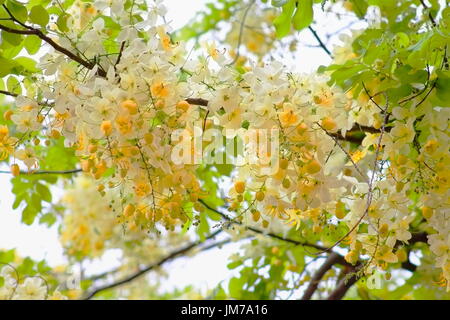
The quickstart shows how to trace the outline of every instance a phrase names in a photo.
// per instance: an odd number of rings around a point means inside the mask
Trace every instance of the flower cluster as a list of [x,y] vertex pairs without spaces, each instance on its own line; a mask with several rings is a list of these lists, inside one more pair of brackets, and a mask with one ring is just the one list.
[[[34,102],[38,97],[17,99],[18,109],[11,118],[20,133],[46,130],[51,137],[65,136],[65,146],[75,148],[83,170],[97,182],[83,180],[65,198],[66,205],[76,214],[67,215],[62,237],[71,254],[99,255],[117,231],[117,221],[132,231],[151,230],[160,225],[171,231],[188,221],[187,205],[199,211],[204,193],[193,163],[175,163],[170,160],[176,146],[187,145],[192,157],[197,156],[192,140],[199,130],[213,127],[223,131],[229,140],[239,136],[239,132],[254,129],[280,132],[279,149],[262,148],[255,153],[260,160],[237,168],[229,195],[229,209],[267,227],[271,220],[281,220],[301,231],[304,236],[323,234],[321,241],[332,246],[343,244],[350,248],[345,260],[354,264],[362,257],[369,257],[363,271],[369,275],[377,268],[384,269],[405,259],[401,246],[412,238],[412,225],[432,230],[429,239],[430,249],[437,257],[437,264],[443,271],[444,284],[450,289],[450,224],[448,220],[450,171],[448,124],[449,110],[426,101],[416,108],[412,97],[407,104],[391,104],[385,95],[369,96],[367,92],[383,92],[376,80],[366,83],[366,92],[345,91],[329,84],[327,75],[299,75],[285,72],[284,66],[276,61],[265,65],[251,65],[246,69],[232,67],[229,57],[212,45],[208,45],[207,54],[190,59],[182,43],[172,43],[170,29],[159,17],[166,11],[157,0],[143,15],[143,22],[133,21],[133,16],[124,15],[121,1],[97,1],[94,6],[74,5],[71,23],[73,33],[60,36],[59,41],[67,47],[75,44],[85,57],[96,62],[89,68],[81,67],[57,51],[47,53],[39,64],[46,76],[38,85],[39,97],[50,103]],[[122,45],[111,48],[104,30],[105,18],[101,13],[109,12],[108,18],[123,27],[114,41]],[[16,155],[30,168],[38,166],[31,149],[23,149]],[[259,52],[259,37],[250,33],[243,37],[249,51]],[[0,146],[9,153],[8,131],[0,130]],[[337,60],[354,55],[345,45],[338,51]],[[97,190],[84,197],[82,189]],[[182,137],[174,138],[179,130],[186,132]],[[246,143],[262,140],[262,135]],[[261,170],[269,166],[277,170]],[[204,137],[204,144],[211,142]]]
[[135,224],[129,225],[127,230],[122,227],[124,222],[120,212],[120,202],[113,200],[119,198],[115,190],[108,190],[103,197],[99,193],[94,179],[86,176],[82,176],[75,179],[74,184],[66,190],[61,202],[66,209],[63,215],[63,221],[61,231],[61,242],[68,256],[80,259],[87,258],[91,259],[101,257],[107,249],[121,249],[124,260],[124,265],[134,266],[144,262],[155,261],[166,253],[170,248],[185,240],[185,236],[175,233],[168,233],[164,244],[161,239],[152,239],[146,230],[142,230]]
[[65,300],[68,298],[56,290],[50,295],[48,291],[49,289],[44,279],[38,276],[26,277],[23,279],[17,279],[18,273],[11,265],[2,265],[0,268],[0,276],[3,280],[3,284],[0,287],[0,300]]

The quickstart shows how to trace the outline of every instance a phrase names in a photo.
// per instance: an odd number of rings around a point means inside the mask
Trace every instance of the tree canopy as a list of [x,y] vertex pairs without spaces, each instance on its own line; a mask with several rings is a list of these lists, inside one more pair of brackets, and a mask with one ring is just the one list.
[[[450,299],[450,159],[449,155],[450,79],[450,9],[446,0],[214,0],[180,29],[172,29],[163,0],[0,0],[0,173],[11,176],[11,183],[14,203],[23,224],[57,225],[67,265],[58,267],[20,255],[14,248],[0,248],[0,299],[169,299],[181,297],[220,299]],[[241,243],[240,251],[230,256],[228,268],[237,273],[205,293],[194,285],[181,290],[160,291],[170,261],[209,250],[219,250],[230,243]],[[84,268],[74,286],[71,269],[99,259],[112,249],[121,253],[121,266],[99,274],[86,274]],[[308,45],[331,61],[311,73],[299,73],[294,67],[309,62],[296,58]],[[349,22],[339,29],[329,21]],[[316,41],[312,44],[305,43],[305,37]]]

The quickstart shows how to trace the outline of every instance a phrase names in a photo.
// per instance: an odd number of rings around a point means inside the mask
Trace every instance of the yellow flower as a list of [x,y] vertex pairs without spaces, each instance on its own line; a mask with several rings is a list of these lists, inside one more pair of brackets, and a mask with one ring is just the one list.
[[150,184],[144,181],[140,181],[135,184],[135,194],[139,197],[143,197],[147,195],[151,192],[151,188]]
[[295,225],[295,230],[297,230],[300,228],[301,224],[301,216],[299,210],[291,209],[286,209],[286,211],[285,211],[288,216],[286,223],[294,227]]
[[130,99],[126,99],[128,100],[124,100],[121,104],[121,107],[125,109],[131,114],[133,115],[137,113],[138,111],[138,107],[136,102]]
[[130,133],[132,130],[132,123],[131,119],[127,116],[118,116],[116,119],[116,123],[119,131],[124,135]]
[[366,153],[366,150],[360,151],[361,150],[357,150],[351,154],[351,159],[354,160],[352,161],[356,163],[358,162],[365,157]]
[[104,135],[106,136],[110,136],[112,132],[112,126],[111,121],[103,121],[100,128]]
[[283,127],[288,127],[296,125],[299,119],[298,117],[293,110],[293,109],[288,108],[288,109],[280,113],[279,119]]
[[153,97],[160,98],[164,98],[168,96],[169,92],[169,91],[163,82],[155,82],[151,87],[151,93]]

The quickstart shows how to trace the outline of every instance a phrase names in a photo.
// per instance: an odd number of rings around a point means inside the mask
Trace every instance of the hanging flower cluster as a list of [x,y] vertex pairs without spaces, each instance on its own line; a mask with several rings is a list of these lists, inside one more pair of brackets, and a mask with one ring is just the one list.
[[[86,68],[81,67],[59,52],[50,52],[43,57],[40,65],[46,76],[38,84],[39,96],[17,99],[18,108],[11,117],[19,132],[26,133],[43,130],[54,139],[64,135],[66,146],[75,148],[84,172],[95,180],[95,187],[104,200],[98,202],[97,195],[83,196],[77,192],[84,188],[93,189],[91,181],[80,181],[81,188],[68,194],[65,200],[70,209],[81,214],[67,216],[62,236],[64,244],[74,253],[98,255],[117,232],[117,223],[126,225],[131,231],[150,230],[159,225],[172,230],[188,221],[187,205],[199,211],[204,191],[197,177],[195,162],[173,162],[172,156],[176,147],[184,144],[194,158],[199,152],[194,141],[198,130],[217,129],[231,140],[246,131],[257,130],[256,141],[264,139],[257,134],[276,129],[279,133],[279,149],[273,161],[266,163],[256,161],[237,168],[233,186],[229,193],[229,209],[267,227],[272,219],[279,219],[302,231],[303,236],[324,234],[322,241],[332,246],[345,243],[350,248],[345,260],[355,264],[362,255],[370,257],[363,271],[370,274],[377,268],[386,269],[388,265],[404,261],[406,255],[400,246],[411,239],[411,226],[421,222],[425,228],[434,230],[429,239],[430,249],[437,257],[437,264],[443,271],[444,284],[450,289],[450,223],[448,218],[450,170],[448,125],[450,113],[446,108],[426,103],[416,109],[389,103],[389,97],[382,95],[372,97],[365,93],[347,92],[327,84],[327,75],[298,75],[285,72],[283,64],[277,62],[236,71],[223,51],[210,44],[205,54],[191,59],[182,43],[172,43],[170,29],[160,18],[166,10],[158,1],[145,13],[143,22],[135,23],[126,15],[120,1],[99,2],[93,6],[73,5],[72,32],[57,40],[68,48],[73,42],[87,59],[95,59],[95,63]],[[114,55],[110,53],[104,18],[95,16],[101,10],[110,11],[110,19],[123,27],[116,40],[120,45]],[[16,150],[16,156],[30,168],[37,167],[37,161],[30,149]],[[0,149],[9,153],[8,131],[0,128]],[[258,38],[244,39],[249,50],[257,52]],[[255,155],[257,159],[272,158],[274,150],[267,149]],[[367,92],[382,92],[378,82],[367,83]],[[188,134],[174,139],[180,130]],[[200,134],[202,145],[210,142]],[[339,51],[348,56],[349,48]],[[261,171],[264,166],[274,170]],[[243,143],[251,146],[254,140]]]

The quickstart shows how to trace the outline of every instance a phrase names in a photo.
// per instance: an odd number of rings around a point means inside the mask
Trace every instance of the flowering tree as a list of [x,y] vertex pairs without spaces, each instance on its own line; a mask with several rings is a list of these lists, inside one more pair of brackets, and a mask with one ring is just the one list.
[[[31,0],[26,3],[15,0],[0,0],[0,87],[2,116],[0,120],[0,158],[5,174],[10,174],[15,207],[21,210],[23,224],[59,225],[60,240],[69,264],[56,268],[44,262],[20,257],[13,249],[0,251],[0,299],[176,298],[181,297],[268,299],[283,297],[334,299],[450,299],[449,127],[450,75],[448,58],[450,49],[450,11],[446,1],[430,0],[271,0],[215,0],[180,30],[172,30],[165,18],[166,8],[161,0]],[[234,242],[242,242],[240,253],[230,256],[229,268],[238,274],[204,295],[194,287],[163,294],[157,289],[165,274],[165,263]],[[299,74],[286,62],[305,48],[304,37],[310,35],[317,52],[325,53],[331,62],[310,74]],[[121,251],[122,266],[101,274],[88,275],[83,271],[74,286],[68,269],[99,258],[112,248]],[[349,22],[344,28],[319,24],[332,20]],[[64,187],[64,195],[58,199],[51,192]]]

